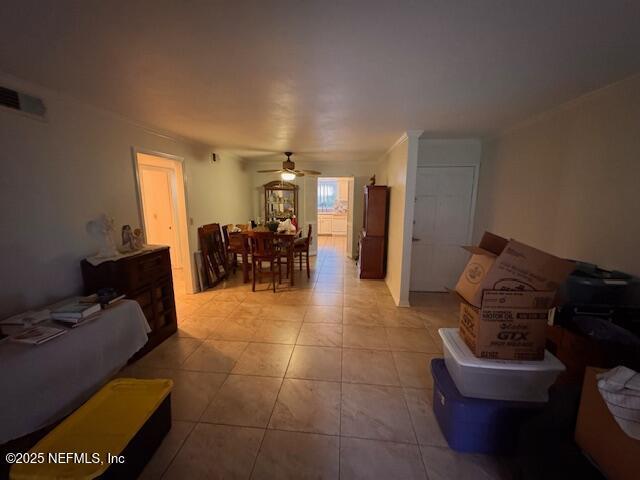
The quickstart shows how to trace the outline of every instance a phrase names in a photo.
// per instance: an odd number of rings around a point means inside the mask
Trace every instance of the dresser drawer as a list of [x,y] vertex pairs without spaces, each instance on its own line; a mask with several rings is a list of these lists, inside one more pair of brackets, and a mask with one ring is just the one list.
[[138,259],[134,262],[132,261],[128,269],[129,290],[136,290],[147,287],[154,283],[159,279],[165,277],[170,276],[171,272],[171,267],[168,249],[146,255]]

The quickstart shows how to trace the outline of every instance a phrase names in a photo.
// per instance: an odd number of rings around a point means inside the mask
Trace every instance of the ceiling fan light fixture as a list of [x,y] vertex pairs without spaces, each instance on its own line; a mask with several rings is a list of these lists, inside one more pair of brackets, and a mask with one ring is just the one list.
[[295,180],[296,176],[297,175],[291,172],[282,172],[281,175],[281,179],[284,181],[290,181]]

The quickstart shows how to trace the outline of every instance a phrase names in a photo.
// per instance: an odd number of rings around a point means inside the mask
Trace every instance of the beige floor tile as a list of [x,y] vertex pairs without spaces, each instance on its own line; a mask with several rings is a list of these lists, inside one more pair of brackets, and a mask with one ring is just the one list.
[[171,397],[172,416],[174,420],[185,421],[198,421],[205,410],[216,394],[226,378],[226,374],[169,369],[136,367],[135,365],[129,371],[129,375],[138,378],[168,378],[174,381]]
[[395,387],[372,385],[364,385],[343,383],[342,390],[341,435],[346,436],[411,443],[417,443],[409,414],[401,388]]
[[313,293],[312,300],[314,295],[335,295],[337,294],[342,295],[344,290],[342,283],[316,283],[313,289]]
[[252,479],[337,479],[339,475],[339,438],[332,436],[304,433],[267,430],[256,463]]
[[253,338],[254,342],[295,344],[300,328],[301,324],[296,322],[276,320],[265,320],[260,323]]
[[250,292],[242,304],[246,305],[271,305],[275,301],[277,293],[274,293],[270,286],[266,284],[262,285],[256,285],[256,292]]
[[297,345],[294,349],[285,378],[292,378],[316,380],[337,381],[341,381],[341,356],[342,352],[340,348]]
[[280,378],[237,375],[230,375],[220,389],[212,402],[202,416],[201,421],[205,422],[266,428],[270,417],[282,382]]
[[248,344],[247,342],[243,342],[219,340],[205,340],[198,348],[184,363],[181,367],[182,369],[200,371],[226,373],[230,372]]
[[427,480],[420,452],[418,446],[391,442],[350,438],[342,438],[341,442],[340,469],[340,479],[345,480],[387,480],[391,479],[412,480]]
[[430,334],[424,329],[402,328],[386,328],[390,347],[392,350],[431,353],[438,353],[438,346],[433,340]]
[[386,327],[401,328],[424,328],[425,324],[424,320],[419,312],[406,308],[400,308],[396,307],[392,308],[385,307],[381,307],[379,311],[383,323]]
[[396,308],[395,301],[394,301],[392,296],[387,294],[380,294],[375,297],[377,306],[383,308]]
[[337,324],[303,323],[296,343],[298,345],[323,346],[339,347],[342,346],[342,326]]
[[202,340],[198,339],[173,336],[166,340],[142,358],[136,362],[139,366],[161,368],[177,368],[184,363],[189,356],[201,345]]
[[245,300],[249,293],[250,292],[232,289],[222,289],[217,291],[212,295],[214,301],[221,302],[234,302],[239,303]]
[[342,323],[343,312],[341,306],[322,306],[310,305],[307,309],[304,319],[304,323]]
[[339,383],[331,382],[291,379],[285,379],[281,389],[268,428],[335,435],[340,434],[340,392],[341,388]]
[[309,305],[332,306],[343,306],[343,293],[328,293],[316,291],[314,290],[310,298]]
[[366,309],[375,309],[377,305],[376,306],[376,301],[375,296],[371,295],[363,294],[355,294],[345,293],[344,298],[344,307],[354,307]]
[[260,314],[261,318],[266,319],[295,322],[302,322],[306,311],[306,305],[265,305]]
[[351,307],[345,306],[343,309],[343,324],[348,325],[373,326],[383,326],[382,319],[377,308],[357,307]]
[[239,307],[239,303],[234,301],[218,301],[217,299],[213,299],[205,304],[195,311],[195,314],[199,315],[208,316],[214,318],[227,318],[231,313]]
[[247,317],[252,318],[258,318],[261,311],[264,306],[263,304],[257,304],[243,302],[239,306],[233,313],[233,318]]
[[258,343],[250,343],[245,350],[237,362],[232,372],[234,374],[255,375],[264,376],[283,377],[286,371],[287,366],[294,346],[289,345]]
[[201,423],[196,425],[162,479],[192,480],[209,479],[248,479],[254,462],[264,433],[263,429],[208,424]]
[[430,363],[432,359],[439,355],[435,354],[429,354],[409,352],[393,352],[393,356],[400,379],[402,385],[406,387],[425,388],[429,389],[433,388],[433,379],[431,374]]
[[343,342],[345,347],[372,349],[389,349],[388,339],[384,328],[380,327],[374,327],[351,325],[344,325],[343,330]]
[[420,309],[422,315],[426,324],[438,328],[445,328],[458,326],[459,321],[459,315],[457,311],[441,310],[428,310]]
[[210,339],[230,340],[241,341],[251,341],[253,338],[261,322],[260,319],[253,317],[239,317],[233,316],[222,320],[218,326],[210,336]]
[[448,447],[447,442],[439,426],[433,410],[433,391],[425,389],[404,388],[404,394],[419,444],[433,446]]
[[378,350],[357,350],[344,348],[343,353],[342,376],[342,382],[400,386],[400,384],[393,358],[391,352]]
[[177,336],[201,339],[206,339],[215,331],[222,319],[200,316],[190,315],[185,317],[180,321],[178,323],[178,329]]
[[184,443],[187,437],[191,432],[196,424],[195,422],[186,422],[173,420],[170,430],[138,478],[141,480],[154,480],[159,479],[166,470]]
[[176,311],[177,317],[179,321],[188,316],[192,315],[200,308],[202,304],[194,303],[184,303],[176,300]]
[[429,480],[447,480],[451,479],[468,480],[506,480],[512,478],[497,458],[482,455],[457,453],[448,448],[444,448],[427,446],[420,446],[422,456]]
[[[283,305],[302,306],[306,305],[310,302],[311,293],[305,289],[298,290],[283,292],[278,295],[277,302]],[[293,288],[299,288],[305,285],[297,285]]]

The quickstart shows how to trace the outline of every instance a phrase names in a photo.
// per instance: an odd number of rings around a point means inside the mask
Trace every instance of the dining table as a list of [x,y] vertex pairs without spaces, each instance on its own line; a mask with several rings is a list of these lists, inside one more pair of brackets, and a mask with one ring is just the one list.
[[[243,283],[247,283],[250,281],[249,270],[250,240],[251,233],[254,231],[268,231],[266,230],[247,229],[237,232],[229,232],[230,241],[234,241],[234,238],[239,238],[241,242],[242,271],[243,273]],[[293,272],[293,245],[296,238],[300,237],[301,233],[301,229],[294,232],[289,231],[283,232],[274,232],[275,237],[287,242],[288,244],[288,264],[291,268],[291,285],[294,285]]]

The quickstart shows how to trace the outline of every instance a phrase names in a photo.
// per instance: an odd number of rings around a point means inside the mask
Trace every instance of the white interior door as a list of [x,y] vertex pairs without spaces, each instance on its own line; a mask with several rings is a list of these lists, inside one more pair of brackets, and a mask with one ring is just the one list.
[[179,246],[175,192],[175,175],[171,169],[145,165],[140,165],[139,169],[146,238],[148,244],[168,245],[170,248],[172,267],[181,269],[181,258]]
[[467,244],[470,240],[472,214],[475,166],[437,167],[419,167],[416,185],[416,201],[414,219],[411,278],[411,291],[445,291],[445,288],[453,288],[465,264],[468,255],[460,247]]

